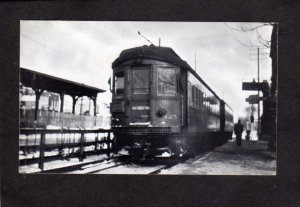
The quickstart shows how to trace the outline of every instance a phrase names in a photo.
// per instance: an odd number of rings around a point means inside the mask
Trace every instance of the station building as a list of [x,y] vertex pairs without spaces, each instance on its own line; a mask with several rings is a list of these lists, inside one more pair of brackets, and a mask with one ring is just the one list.
[[109,110],[106,105],[97,100],[98,93],[106,92],[101,89],[81,84],[67,80],[23,68],[21,68],[20,91],[20,127],[41,127],[54,126],[70,128],[78,127],[83,128],[91,128],[95,127],[108,128],[110,127],[110,117]]

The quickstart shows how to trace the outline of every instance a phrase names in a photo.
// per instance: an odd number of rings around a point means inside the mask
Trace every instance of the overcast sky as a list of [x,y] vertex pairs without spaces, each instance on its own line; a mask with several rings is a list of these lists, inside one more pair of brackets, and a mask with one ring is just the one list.
[[[195,68],[195,53],[196,55],[196,71],[220,97],[224,99],[234,110],[235,118],[244,114],[244,109],[248,104],[244,99],[250,95],[257,93],[242,91],[242,81],[257,78],[257,48],[252,49],[245,47],[240,43],[261,47],[261,53],[269,53],[269,49],[264,49],[257,39],[257,31],[263,39],[270,40],[272,30],[272,26],[264,26],[255,31],[243,32],[237,31],[231,28],[239,29],[242,25],[250,28],[261,24],[258,23],[226,23],[178,22],[116,22],[62,21],[21,21],[20,40],[20,66],[26,68],[99,88],[109,91],[108,80],[112,73],[111,64],[119,55],[121,50],[151,44],[138,35],[138,30],[154,44],[158,45],[159,38],[161,38],[161,46],[171,47],[180,57],[188,62],[192,68]],[[260,61],[260,80],[266,80],[270,83],[271,73],[271,60],[268,55],[262,55]],[[100,102],[109,103],[111,98],[110,92],[98,96]]]

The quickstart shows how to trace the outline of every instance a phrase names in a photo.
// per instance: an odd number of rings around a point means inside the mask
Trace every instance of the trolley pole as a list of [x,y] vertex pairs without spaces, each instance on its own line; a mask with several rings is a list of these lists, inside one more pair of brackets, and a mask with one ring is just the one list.
[[[257,134],[259,140],[260,137],[260,101],[258,101],[258,115],[257,130]],[[259,49],[259,47],[257,48],[258,52],[257,51],[258,59],[258,83],[260,82],[259,77],[259,52],[260,54]],[[258,99],[260,95],[260,92],[258,89]]]

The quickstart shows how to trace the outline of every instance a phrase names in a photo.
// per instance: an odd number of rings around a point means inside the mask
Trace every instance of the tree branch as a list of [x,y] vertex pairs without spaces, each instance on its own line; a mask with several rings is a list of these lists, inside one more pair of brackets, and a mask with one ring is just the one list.
[[261,23],[263,24],[250,28],[246,28],[248,27],[241,26],[242,31],[246,32],[249,31],[253,31],[261,27],[268,26],[273,26],[269,23]]
[[[247,32],[256,31],[257,35],[257,39],[259,43],[263,45],[265,47],[270,48],[271,44],[271,42],[262,38],[262,37],[258,31],[258,27],[259,28],[266,26],[272,26],[276,24],[274,23],[262,23],[259,25],[249,28],[245,26],[241,25],[240,24],[240,29],[235,28],[231,26],[227,23],[225,22],[224,24],[230,29],[235,31],[242,32]],[[243,46],[248,48],[257,47],[259,46],[254,46],[250,41],[250,44],[247,44],[243,43],[237,39],[235,38],[236,41]]]
[[247,48],[249,48],[258,47],[254,45],[250,42],[249,43],[249,44],[242,43],[239,39],[235,38],[234,38],[238,43]]
[[258,36],[257,38],[260,43],[264,46],[268,48],[270,48],[271,44],[271,42],[267,40],[266,40],[263,38],[262,37],[257,30],[256,32]]
[[224,24],[229,28],[235,31],[244,32],[253,31],[261,27],[268,26],[272,26],[275,24],[273,23],[263,23],[260,25],[254,27],[248,28],[243,26],[242,25],[240,29],[238,29],[228,25],[229,24],[225,22]]

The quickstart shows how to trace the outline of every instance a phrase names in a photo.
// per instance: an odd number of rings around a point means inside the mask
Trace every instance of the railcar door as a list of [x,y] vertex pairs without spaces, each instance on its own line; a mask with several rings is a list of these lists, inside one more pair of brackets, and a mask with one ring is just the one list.
[[183,100],[179,80],[180,71],[179,68],[172,65],[166,65],[157,65],[156,68],[154,77],[156,88],[155,86],[155,91],[152,104],[153,106],[152,112],[153,120],[154,125],[159,126],[171,126],[172,132],[179,132],[182,124],[182,112],[183,108],[181,103]]
[[150,124],[150,81],[151,67],[146,65],[147,66],[136,66],[131,68],[131,85],[130,89],[131,99],[131,123],[129,124],[146,124],[144,125]]

